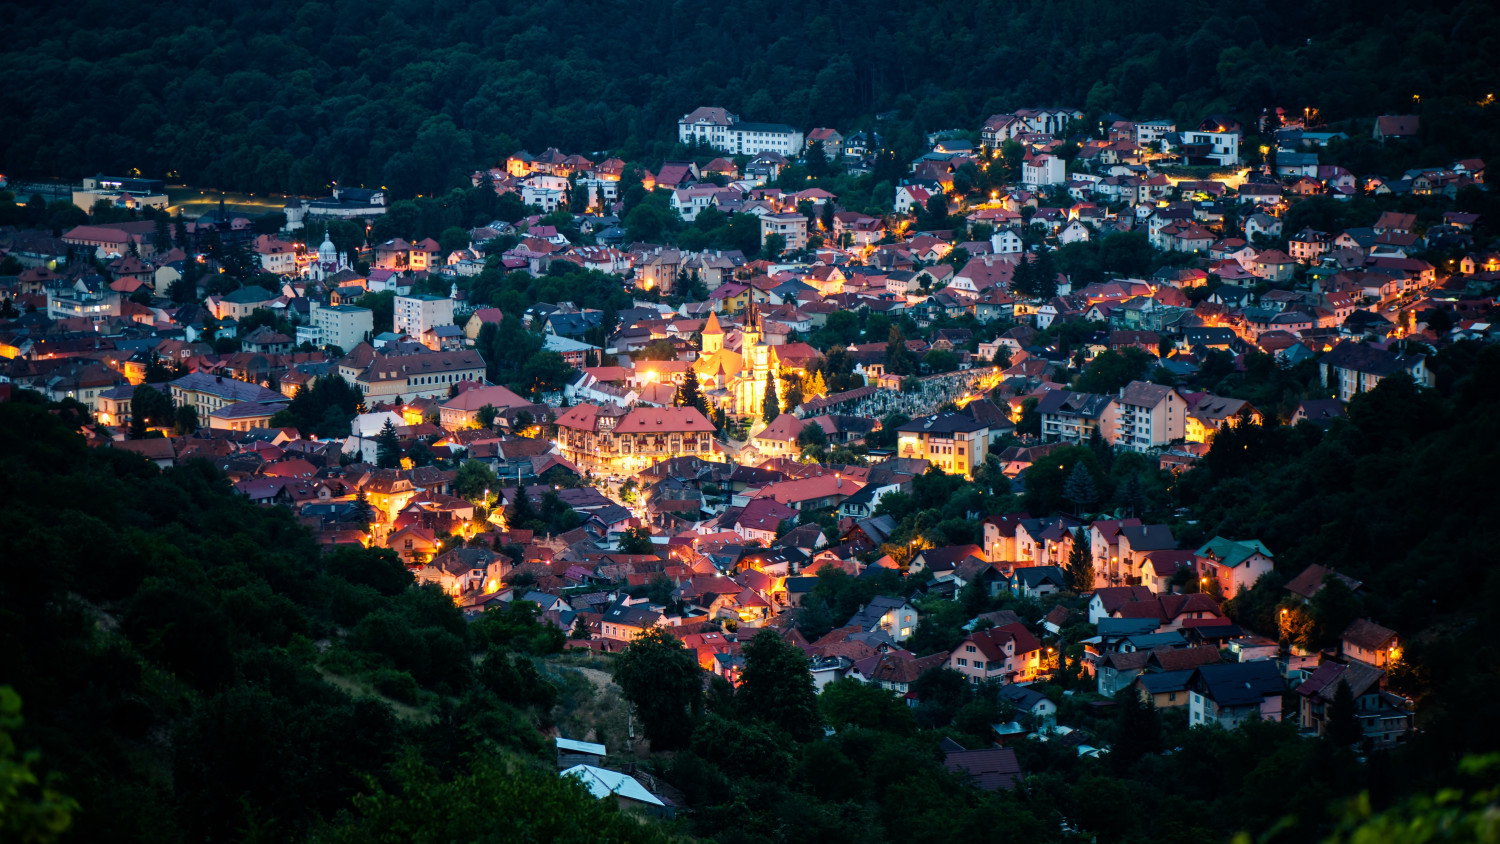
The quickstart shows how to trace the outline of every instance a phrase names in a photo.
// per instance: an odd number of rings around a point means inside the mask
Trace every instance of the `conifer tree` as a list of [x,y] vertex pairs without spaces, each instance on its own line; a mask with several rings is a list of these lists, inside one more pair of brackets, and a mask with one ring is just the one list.
[[808,381],[804,389],[804,395],[808,398],[816,398],[821,397],[827,394],[827,388],[821,370],[814,370],[812,377]]
[[1090,547],[1085,535],[1077,535],[1074,539],[1067,563],[1067,571],[1073,590],[1080,594],[1092,590],[1095,578],[1095,570]]
[[763,400],[762,413],[763,420],[768,423],[774,421],[781,413],[781,408],[777,391],[776,379],[774,373],[768,371],[766,376],[765,393]]
[[1063,497],[1074,505],[1075,515],[1098,501],[1098,494],[1091,474],[1083,463],[1078,462],[1064,484]]
[[377,467],[382,468],[395,468],[399,466],[401,454],[399,437],[391,420],[388,418],[376,438],[377,452]]

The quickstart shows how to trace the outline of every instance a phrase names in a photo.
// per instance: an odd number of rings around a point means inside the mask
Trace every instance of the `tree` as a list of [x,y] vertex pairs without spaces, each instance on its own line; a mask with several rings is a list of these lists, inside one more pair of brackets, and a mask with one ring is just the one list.
[[820,451],[827,448],[828,438],[825,430],[818,422],[810,420],[803,425],[796,439],[797,445],[805,452],[810,449],[814,449]]
[[644,527],[633,527],[627,529],[623,532],[619,541],[619,552],[623,554],[640,555],[647,555],[654,554],[655,550],[650,531]]
[[691,737],[693,717],[702,711],[702,674],[693,651],[686,649],[682,642],[662,629],[653,627],[640,634],[616,658],[612,673],[625,698],[632,703],[641,721],[643,730],[654,751],[682,746]]
[[775,258],[780,256],[786,249],[786,241],[784,236],[774,233],[765,236],[760,250],[763,257],[770,258]]
[[22,726],[21,699],[12,686],[0,686],[0,822],[8,840],[33,844],[50,844],[60,839],[72,824],[72,815],[79,807],[77,801],[57,790],[55,775],[40,776],[33,769],[41,757],[36,753],[19,754],[13,735]]
[[819,707],[825,721],[837,731],[855,727],[902,735],[914,733],[915,727],[911,709],[893,693],[874,684],[863,683],[850,676],[827,684],[818,698]]
[[1328,707],[1327,723],[1325,729],[1325,737],[1334,744],[1341,747],[1350,747],[1362,739],[1362,731],[1358,722],[1356,703],[1352,692],[1345,678],[1340,677],[1333,698]]
[[776,380],[774,373],[768,370],[766,378],[765,391],[762,406],[762,418],[768,424],[781,415],[781,406],[778,398]]
[[483,500],[488,505],[487,490],[499,490],[499,481],[493,469],[478,460],[467,460],[460,465],[454,477],[454,491],[461,497],[471,501]]
[[1117,693],[1115,699],[1119,708],[1117,716],[1117,737],[1110,754],[1110,761],[1117,773],[1125,773],[1144,755],[1159,752],[1161,742],[1161,730],[1160,717],[1152,703],[1142,700],[1136,685],[1132,684]]
[[1097,502],[1099,498],[1092,475],[1082,461],[1078,461],[1075,465],[1064,485],[1062,497],[1073,504],[1075,514],[1082,512],[1089,506]]
[[200,425],[197,409],[189,404],[176,408],[173,417],[173,436],[189,436],[196,432]]
[[827,395],[827,388],[821,370],[814,370],[811,377],[806,382],[803,389],[805,398],[818,398]]
[[351,504],[350,517],[355,523],[363,526],[364,530],[368,531],[370,526],[375,520],[375,511],[364,491],[362,489]]
[[376,437],[377,453],[377,467],[385,469],[397,468],[400,464],[401,452],[400,440],[394,425],[391,420],[387,419]]
[[1092,591],[1095,581],[1095,569],[1090,546],[1086,534],[1080,533],[1074,536],[1070,553],[1067,562],[1067,571],[1073,591],[1079,594]]
[[930,374],[939,374],[957,370],[959,363],[957,355],[952,350],[942,349],[932,349],[925,354],[922,361]]
[[1132,472],[1121,486],[1118,494],[1120,502],[1125,506],[1133,517],[1138,517],[1144,512],[1145,492],[1139,475]]
[[744,714],[774,724],[799,741],[810,741],[821,734],[821,723],[815,688],[805,653],[781,637],[776,631],[767,629],[760,632],[743,648],[745,667],[736,697],[737,708]]
[[885,368],[888,373],[899,375],[911,375],[916,374],[917,368],[914,356],[906,346],[906,341],[900,327],[893,324],[889,329],[885,354]]
[[520,385],[534,395],[559,391],[571,378],[574,370],[557,351],[541,351],[531,356],[521,370]]
[[674,405],[697,408],[707,418],[709,414],[709,408],[707,400],[701,389],[700,382],[695,369],[689,368],[683,382],[679,387],[674,400]]
[[497,409],[492,405],[487,403],[480,408],[476,413],[476,420],[480,427],[486,429],[492,428],[498,413]]
[[142,384],[136,386],[131,399],[131,413],[130,438],[135,439],[146,438],[149,428],[170,426],[176,423],[176,412],[171,400],[168,396],[148,385]]
[[804,379],[795,371],[788,370],[782,373],[781,378],[784,385],[783,398],[783,404],[788,412],[792,412],[806,401],[803,386]]

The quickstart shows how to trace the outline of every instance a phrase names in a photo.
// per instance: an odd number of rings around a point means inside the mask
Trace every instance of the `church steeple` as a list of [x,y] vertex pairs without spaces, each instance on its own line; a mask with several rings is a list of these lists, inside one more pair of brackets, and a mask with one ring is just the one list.
[[702,331],[702,354],[707,355],[712,354],[722,349],[724,333],[714,312],[710,311],[708,319]]

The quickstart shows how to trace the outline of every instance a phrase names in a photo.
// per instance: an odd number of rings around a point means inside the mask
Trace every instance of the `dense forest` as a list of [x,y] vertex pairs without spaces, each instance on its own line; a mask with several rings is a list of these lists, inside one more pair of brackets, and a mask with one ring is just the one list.
[[[665,841],[665,833],[616,813],[554,773],[543,733],[557,704],[590,684],[539,671],[535,659],[562,649],[562,632],[540,625],[526,603],[467,623],[449,597],[432,587],[418,588],[390,551],[355,549],[325,555],[287,509],[257,507],[233,493],[224,476],[204,461],[165,472],[125,451],[88,449],[76,431],[78,406],[47,409],[35,394],[22,393],[16,402],[0,404],[0,473],[16,492],[0,518],[10,546],[0,577],[0,761],[6,787],[0,799],[0,841],[51,842],[60,817],[71,815],[70,841],[474,841],[497,825],[533,841]],[[8,744],[13,740],[46,791],[17,778]]]
[[1492,56],[1500,51],[1500,25],[1489,3],[1299,0],[1162,0],[1148,9],[1100,0],[945,0],[916,8],[893,0],[699,3],[604,0],[536,3],[386,0],[241,3],[213,0],[185,8],[146,0],[61,0],[57,3],[0,5],[0,60],[0,173],[66,177],[130,170],[202,186],[320,194],[330,182],[387,186],[398,196],[438,193],[461,183],[475,165],[495,162],[518,147],[617,152],[633,161],[671,153],[677,117],[700,105],[723,105],[748,119],[853,130],[877,125],[901,154],[917,150],[922,132],[953,128],[973,131],[988,114],[1053,103],[1136,117],[1169,115],[1194,124],[1210,113],[1232,113],[1250,127],[1264,108],[1312,109],[1329,122],[1362,118],[1420,110],[1431,164],[1495,148],[1494,110],[1476,105],[1496,89]]

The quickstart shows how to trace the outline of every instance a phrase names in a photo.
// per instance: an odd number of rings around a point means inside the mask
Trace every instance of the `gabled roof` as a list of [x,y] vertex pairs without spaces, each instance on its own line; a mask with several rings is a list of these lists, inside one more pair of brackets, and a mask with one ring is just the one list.
[[1375,623],[1367,619],[1356,619],[1343,633],[1340,639],[1344,642],[1355,645],[1368,650],[1378,650],[1384,647],[1396,638],[1396,632]]
[[1231,568],[1240,564],[1253,555],[1259,553],[1270,559],[1274,556],[1259,540],[1236,541],[1220,537],[1216,537],[1196,550],[1197,556],[1216,560],[1222,565]]
[[1247,662],[1205,665],[1198,668],[1195,682],[1202,690],[1204,695],[1222,707],[1229,706],[1260,705],[1265,697],[1285,691],[1285,684],[1274,663],[1269,660]]

